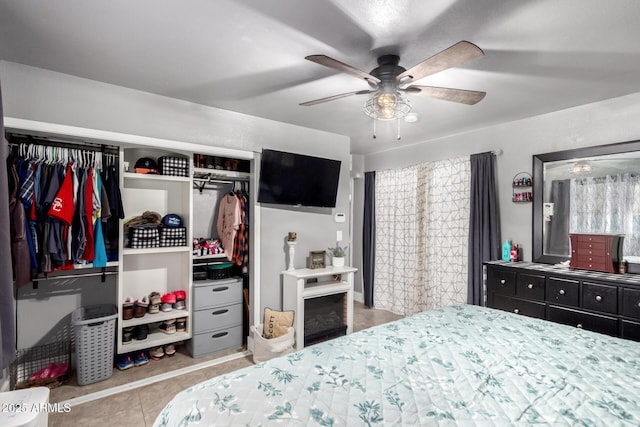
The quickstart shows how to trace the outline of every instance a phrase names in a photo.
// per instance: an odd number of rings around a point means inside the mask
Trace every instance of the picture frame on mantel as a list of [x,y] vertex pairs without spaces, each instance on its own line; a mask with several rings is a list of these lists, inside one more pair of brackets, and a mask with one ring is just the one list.
[[325,251],[310,251],[309,256],[309,268],[312,269],[324,268],[326,267],[325,258]]

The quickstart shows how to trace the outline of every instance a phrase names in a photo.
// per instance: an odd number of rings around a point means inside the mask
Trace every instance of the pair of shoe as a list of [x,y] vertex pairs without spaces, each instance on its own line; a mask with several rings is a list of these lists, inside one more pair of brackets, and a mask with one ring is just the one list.
[[186,294],[184,290],[178,290],[173,292],[162,295],[161,302],[162,302],[161,309],[164,312],[168,312],[174,309],[182,310],[186,309],[186,304],[185,302]]
[[30,376],[29,381],[33,381],[40,380],[44,379],[57,378],[67,373],[68,369],[68,365],[65,363],[57,363],[51,362],[47,367],[36,372]]
[[166,356],[169,357],[173,356],[176,352],[174,344],[169,344],[164,346],[164,348],[161,346],[154,348],[150,351],[150,355],[153,360],[159,360]]
[[184,318],[180,318],[176,319],[176,332],[185,332],[186,330],[186,317],[182,317]]
[[158,327],[165,333],[168,334],[173,334],[177,331],[176,324],[176,319],[169,319],[165,321]]
[[120,370],[125,370],[130,368],[134,366],[138,367],[147,364],[149,361],[145,350],[132,353],[122,354],[117,356],[116,363],[116,367]]
[[[142,324],[144,325],[139,325],[135,326],[131,332],[133,339],[138,340],[145,340],[147,337],[149,333],[149,326],[146,324]],[[124,338],[123,340],[123,345],[124,343]]]
[[139,318],[144,317],[147,311],[149,305],[149,301],[146,295],[141,298],[137,300],[133,301],[133,297],[126,297],[123,303],[123,320],[128,320],[132,318]]

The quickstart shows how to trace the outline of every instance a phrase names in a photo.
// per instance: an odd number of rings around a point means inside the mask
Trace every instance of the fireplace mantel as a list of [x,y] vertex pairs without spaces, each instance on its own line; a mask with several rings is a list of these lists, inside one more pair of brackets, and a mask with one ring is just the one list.
[[296,350],[301,350],[304,346],[304,300],[314,298],[342,293],[346,294],[347,313],[346,324],[346,333],[350,334],[353,329],[353,292],[354,274],[358,269],[346,266],[344,267],[331,267],[315,269],[299,269],[282,271],[283,279],[283,310],[295,310],[294,324],[296,339]]

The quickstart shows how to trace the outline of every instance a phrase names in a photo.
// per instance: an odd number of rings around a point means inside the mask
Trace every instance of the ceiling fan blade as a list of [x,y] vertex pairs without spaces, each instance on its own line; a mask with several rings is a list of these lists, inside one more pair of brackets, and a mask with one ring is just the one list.
[[484,52],[476,45],[466,41],[461,41],[427,59],[400,74],[396,78],[399,83],[407,83],[411,81],[415,81],[432,74],[454,67],[483,56]]
[[474,105],[480,101],[485,97],[486,92],[475,91],[458,89],[429,86],[412,85],[403,90],[407,92],[407,93],[421,95],[448,101],[456,102],[470,105]]
[[377,78],[365,72],[348,65],[337,60],[329,57],[325,55],[311,55],[304,58],[310,61],[349,74],[365,80],[368,82],[376,84],[380,83],[380,79]]
[[342,98],[355,95],[369,94],[377,91],[373,90],[361,90],[359,91],[349,92],[332,96],[305,102],[298,104],[301,106],[310,106]]

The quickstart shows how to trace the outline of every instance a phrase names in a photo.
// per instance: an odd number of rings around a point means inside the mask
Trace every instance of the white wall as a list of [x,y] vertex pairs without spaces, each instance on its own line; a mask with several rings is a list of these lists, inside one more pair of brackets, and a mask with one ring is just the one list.
[[[322,250],[335,244],[336,230],[341,229],[347,237],[349,220],[349,138],[342,136],[200,105],[130,89],[0,60],[0,76],[3,92],[4,114],[9,117],[181,141],[258,152],[264,148],[268,148],[342,160],[342,165],[336,209],[293,209],[270,207],[261,207],[261,274],[262,307],[267,306],[277,309],[281,308],[281,285],[280,272],[286,268],[286,235],[290,230],[298,233],[295,268],[306,267],[306,258],[310,250]],[[24,310],[47,309],[36,299],[21,304]],[[347,213],[347,222],[337,225],[332,218],[335,212]],[[57,304],[54,299],[46,304]],[[67,307],[71,311],[76,307]]]
[[423,162],[450,158],[501,149],[505,152],[497,157],[498,181],[498,194],[500,207],[502,240],[510,239],[524,248],[524,259],[531,261],[532,235],[532,205],[528,203],[512,203],[512,180],[515,174],[522,171],[532,173],[532,156],[536,154],[640,139],[640,92],[631,95],[504,124],[408,147],[365,156],[365,171],[397,168]]

